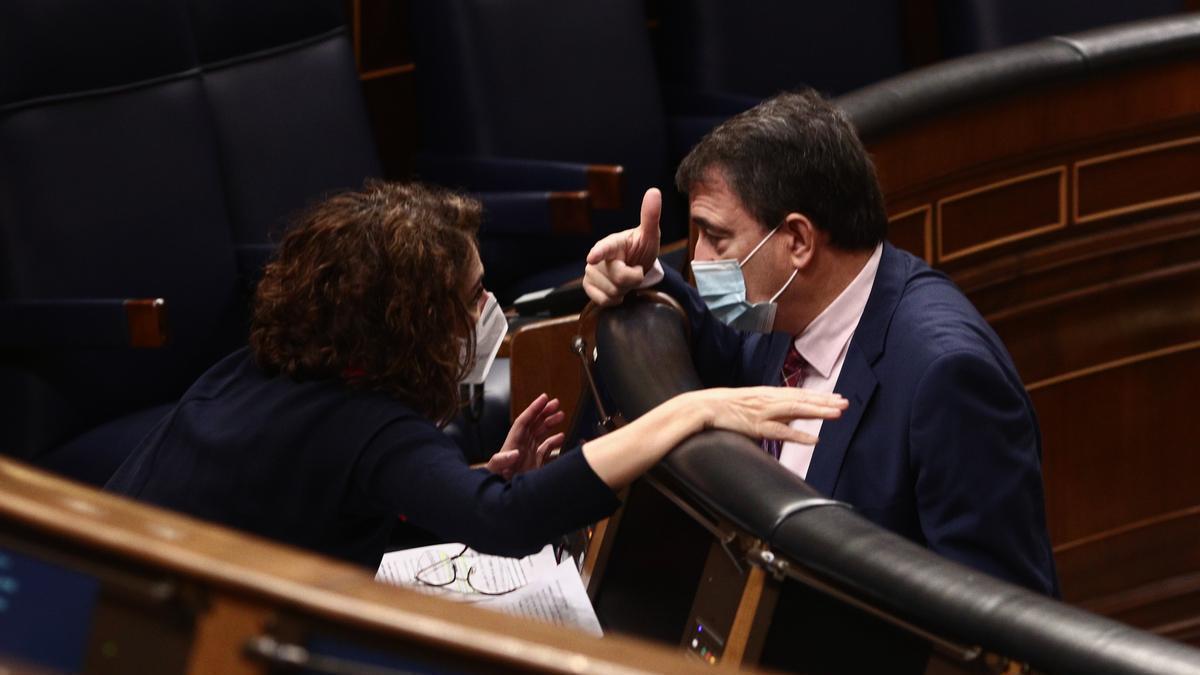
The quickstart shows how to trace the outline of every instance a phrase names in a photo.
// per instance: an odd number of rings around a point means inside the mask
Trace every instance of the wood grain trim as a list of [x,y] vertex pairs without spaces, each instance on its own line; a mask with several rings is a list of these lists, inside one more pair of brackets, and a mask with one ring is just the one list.
[[1200,348],[1200,341],[1192,341],[1186,343],[1120,358],[1058,375],[1031,383],[1026,386],[1027,391],[1031,392],[1098,373],[1146,361]]
[[1197,593],[1200,589],[1200,573],[1192,573],[1164,578],[1129,589],[1095,598],[1090,598],[1076,602],[1080,607],[1100,615],[1117,618],[1124,613],[1145,608]]
[[594,603],[601,586],[607,566],[611,556],[629,495],[629,486],[621,490],[618,495],[621,504],[610,517],[599,522],[594,528],[585,554],[584,565],[581,571],[581,578],[585,586],[589,599]]
[[19,523],[35,531],[111,555],[170,570],[177,575],[206,582],[215,593],[228,593],[252,602],[263,600],[275,607],[308,613],[354,628],[389,634],[392,640],[417,642],[433,651],[446,650],[470,658],[494,660],[500,671],[621,674],[667,672],[708,673],[712,671],[663,647],[620,635],[598,639],[558,627],[460,605],[410,590],[380,584],[360,568],[79,485],[0,456],[0,520]]
[[1195,617],[1156,627],[1152,630],[1157,634],[1182,642],[1189,642],[1200,635],[1200,617]]
[[1077,161],[1072,167],[1072,172],[1075,188],[1073,192],[1072,205],[1073,219],[1076,224],[1083,224],[1127,214],[1145,211],[1164,206],[1200,200],[1200,190],[1183,194],[1138,203],[1085,215],[1081,215],[1079,211],[1080,188],[1079,175],[1080,168],[1102,164],[1129,157],[1147,154],[1164,150],[1200,143],[1200,135],[1143,146]]
[[1175,520],[1180,520],[1200,515],[1200,505],[1190,507],[1146,518],[1056,545],[1052,549],[1056,555],[1068,552],[1078,548],[1085,547],[1103,540],[1109,539],[1142,529],[1152,527]]
[[933,207],[927,204],[922,206],[904,211],[888,217],[888,224],[905,219],[924,212],[924,223],[923,227],[924,233],[924,258],[926,262],[932,264],[933,258]]
[[[562,337],[564,348],[571,344],[571,334],[578,334],[579,315],[570,315],[524,325],[506,336],[509,347],[508,355],[512,361],[510,380],[510,420],[514,420],[542,391],[541,387],[545,386],[545,370],[541,367],[547,363],[558,364],[559,360],[546,354],[547,342],[546,335],[558,335]],[[572,355],[573,360],[567,366],[582,369],[580,362]],[[570,419],[564,428],[571,429],[574,420]],[[580,396],[591,396],[586,391]],[[573,417],[575,410],[568,412]],[[574,407],[578,408],[578,400]]]
[[[1058,166],[1024,174],[975,188],[940,199],[936,204],[935,242],[938,262],[947,262],[1002,245],[1066,227],[1068,214],[1067,205],[1067,165]],[[1059,217],[1055,222],[994,239],[956,251],[948,255],[944,252],[943,239],[943,210],[945,205],[968,198],[972,196],[1056,173],[1060,176],[1059,193]]]
[[985,320],[990,324],[1004,321],[1023,314],[1079,300],[1093,295],[1125,289],[1140,285],[1164,281],[1179,276],[1191,274],[1200,269],[1200,260],[1154,269],[1129,276],[1118,277],[1112,280],[1083,287],[995,310],[984,315]]
[[259,675],[265,672],[263,666],[248,659],[243,652],[243,647],[249,639],[262,634],[266,629],[273,613],[268,606],[258,603],[252,603],[228,596],[217,596],[207,611],[200,615],[189,660],[188,675],[203,675],[207,673],[220,673],[232,675]]
[[586,169],[586,184],[593,208],[605,210],[615,210],[622,208],[622,193],[624,182],[624,168],[619,165],[588,165]]
[[369,81],[401,74],[407,74],[415,71],[415,64],[411,62],[390,67],[373,70],[361,73],[359,77],[360,81]]
[[591,233],[591,226],[589,208],[589,193],[585,191],[561,191],[550,193],[548,204],[551,231],[555,234],[576,235],[585,235]]
[[155,299],[133,299],[125,300],[123,304],[125,309],[127,319],[129,336],[129,346],[135,348],[161,348],[167,343],[168,335],[165,300],[161,298]]
[[775,604],[769,596],[774,590],[766,587],[769,581],[762,568],[751,565],[733,618],[720,663],[738,666],[756,664],[766,630],[763,615],[768,614]]

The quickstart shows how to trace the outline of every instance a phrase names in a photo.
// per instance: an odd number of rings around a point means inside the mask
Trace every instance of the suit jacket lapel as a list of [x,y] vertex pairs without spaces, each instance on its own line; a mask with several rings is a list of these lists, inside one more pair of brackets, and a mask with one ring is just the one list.
[[843,395],[851,402],[840,418],[823,423],[806,478],[810,486],[827,495],[833,494],[847,451],[878,384],[874,366],[883,353],[886,335],[909,273],[909,258],[885,242],[880,262],[868,301],[850,344],[834,391]]
[[805,480],[811,486],[826,495],[832,495],[850,442],[876,389],[877,379],[868,361],[852,341],[848,350],[835,391],[848,399],[849,406],[838,419],[825,421],[822,425],[818,440]]
[[764,361],[765,367],[759,370],[761,377],[760,385],[777,386],[782,385],[782,368],[792,342],[793,338],[785,333],[773,333],[769,335],[769,340]]

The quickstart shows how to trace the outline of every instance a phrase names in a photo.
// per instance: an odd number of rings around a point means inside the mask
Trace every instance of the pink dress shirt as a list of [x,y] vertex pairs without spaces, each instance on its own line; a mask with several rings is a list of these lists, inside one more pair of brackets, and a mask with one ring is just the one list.
[[[798,387],[828,394],[833,391],[844,362],[849,344],[863,313],[873,286],[882,253],[881,243],[850,284],[795,339],[794,346],[806,362]],[[813,455],[814,445],[785,442],[781,448],[780,462],[801,477],[805,477]],[[792,428],[818,436],[823,420],[798,419],[791,422]],[[646,274],[639,288],[647,288],[661,281],[665,275],[658,260]]]
[[[850,341],[861,318],[873,286],[882,252],[882,245],[879,245],[854,279],[795,339],[794,346],[806,362],[798,386],[818,392],[829,393],[833,391],[844,362]],[[805,477],[813,455],[814,445],[785,442],[781,448],[780,462],[799,476]],[[818,419],[798,419],[791,423],[790,427],[818,436],[823,422]]]

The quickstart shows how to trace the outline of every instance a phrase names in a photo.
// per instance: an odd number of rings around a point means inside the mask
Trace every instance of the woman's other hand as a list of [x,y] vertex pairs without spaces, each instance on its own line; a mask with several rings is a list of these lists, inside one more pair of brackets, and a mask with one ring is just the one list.
[[549,453],[561,448],[565,434],[550,432],[565,419],[565,414],[559,410],[560,404],[558,399],[550,399],[544,392],[536,399],[516,418],[502,447],[485,465],[488,470],[501,476],[507,480],[518,474],[540,467]]

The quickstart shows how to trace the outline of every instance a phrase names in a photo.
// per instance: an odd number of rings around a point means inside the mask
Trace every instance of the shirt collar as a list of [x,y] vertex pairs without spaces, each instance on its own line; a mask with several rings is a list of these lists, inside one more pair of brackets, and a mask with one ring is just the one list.
[[796,349],[809,365],[824,378],[829,378],[837,361],[852,337],[866,306],[877,273],[883,246],[879,244],[861,270],[845,289],[795,338],[794,344]]

